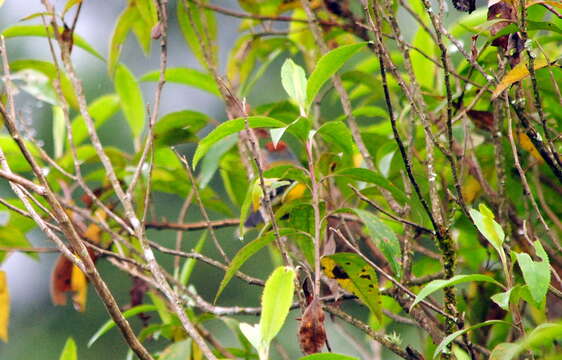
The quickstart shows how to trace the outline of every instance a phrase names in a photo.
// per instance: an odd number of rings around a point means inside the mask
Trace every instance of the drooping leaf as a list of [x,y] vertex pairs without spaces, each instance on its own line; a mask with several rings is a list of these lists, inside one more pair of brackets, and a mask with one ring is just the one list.
[[516,253],[517,261],[521,270],[523,277],[536,304],[540,304],[545,298],[550,282],[551,274],[551,270],[548,256],[539,241],[535,241],[533,244],[537,255],[543,261],[533,261],[529,255],[525,253]]
[[[512,69],[505,75],[497,86],[492,95],[492,99],[496,97],[514,83],[522,80],[529,76],[528,63],[522,61]],[[549,65],[547,61],[543,59],[538,59],[534,64],[534,69],[537,70]]]
[[63,154],[65,142],[66,134],[66,129],[64,116],[62,108],[58,106],[52,106],[53,114],[53,123],[52,127],[54,150],[54,159],[59,158]]
[[352,253],[338,253],[328,256],[324,256],[321,260],[321,266],[324,273],[328,278],[336,280],[340,286],[349,292],[357,296],[371,311],[378,323],[382,322],[382,309],[378,279],[375,270],[364,261],[359,255]]
[[[93,336],[89,339],[87,346],[91,347],[94,343],[96,341],[114,327],[117,325],[113,320],[109,320],[103,324]],[[140,305],[123,312],[123,316],[126,318],[129,318],[133,316],[138,315],[139,313],[155,311],[158,309],[155,305]]]
[[494,219],[494,214],[487,208],[485,204],[481,203],[479,206],[479,211],[472,209],[469,210],[471,216],[476,226],[480,232],[490,243],[497,251],[504,264],[505,264],[505,253],[502,246],[505,236],[502,228]]
[[[237,118],[225,122],[221,124],[207,135],[205,138],[200,141],[193,157],[193,167],[195,168],[202,157],[206,154],[213,144],[228,136],[242,131],[245,127],[246,118]],[[261,116],[253,116],[247,118],[249,128],[275,128],[287,125],[281,121],[272,118]]]
[[[30,36],[43,37],[47,37],[47,29],[42,25],[17,25],[6,28],[2,33],[5,38],[24,37]],[[103,61],[104,59],[92,46],[87,43],[85,39],[75,33],[73,35],[73,44],[81,48]],[[48,26],[48,29],[50,36],[53,36],[53,31],[51,26]]]
[[0,339],[5,342],[8,342],[8,330],[9,326],[10,306],[10,301],[9,292],[6,273],[0,270]]
[[293,301],[295,272],[291,267],[279,267],[275,269],[266,282],[261,301],[262,309],[260,320],[260,324],[261,338],[262,342],[270,343],[281,329],[285,321]]
[[146,112],[141,90],[137,81],[129,69],[123,65],[118,65],[115,74],[115,89],[119,96],[121,105],[126,119],[132,132],[133,137],[136,138],[140,135],[144,127],[146,116]]
[[341,46],[323,55],[319,60],[315,68],[311,74],[308,80],[306,92],[306,99],[305,108],[307,112],[322,87],[351,57],[368,44],[368,41],[354,44]]
[[401,258],[401,250],[399,241],[394,232],[375,215],[368,211],[360,209],[354,209],[353,211],[361,218],[368,232],[376,247],[380,249],[383,254],[390,265],[395,275],[399,278],[401,277],[401,266],[399,261]]
[[448,345],[452,342],[458,337],[468,332],[485,326],[489,326],[497,324],[506,324],[510,325],[510,323],[505,321],[499,320],[489,320],[457,331],[445,337],[437,347],[434,352],[433,357],[434,359],[440,355]]
[[[188,45],[193,53],[202,65],[207,66],[208,61],[203,54],[203,46],[207,46],[207,49],[210,50],[212,61],[216,62],[217,50],[215,45],[217,34],[217,26],[215,16],[213,11],[204,8],[190,2],[177,1],[177,17],[181,32]],[[203,41],[205,45],[200,42]]]
[[445,280],[441,279],[432,281],[425,286],[418,294],[415,299],[410,308],[411,309],[417,304],[436,291],[442,289],[446,287],[453,286],[457,284],[471,282],[476,281],[480,281],[492,283],[497,285],[503,289],[503,285],[491,277],[486,275],[478,274],[472,274],[470,275],[456,275],[449,279]]
[[325,318],[321,303],[317,298],[314,298],[306,308],[301,319],[298,333],[298,337],[301,349],[306,354],[320,353],[326,342],[326,332],[324,324],[324,318]]
[[[181,67],[173,67],[171,68],[167,68],[164,75],[167,82],[176,83],[200,89],[217,96],[221,96],[215,81],[211,76],[194,69]],[[160,71],[157,70],[144,74],[139,81],[148,82],[146,81],[155,82],[159,81]]]
[[69,337],[66,342],[61,354],[59,358],[59,360],[76,360],[78,359],[77,348],[76,344],[73,338]]
[[111,37],[108,60],[107,64],[109,73],[112,77],[117,67],[123,46],[127,38],[127,36],[131,30],[136,21],[140,21],[140,15],[135,6],[127,6],[119,16],[115,24]]
[[167,114],[158,121],[154,127],[155,145],[158,146],[170,146],[198,140],[196,134],[205,126],[206,126],[210,119],[207,115],[196,111],[185,110]]
[[294,63],[293,59],[287,58],[281,69],[281,79],[283,87],[291,99],[298,105],[301,110],[301,115],[306,117],[306,111],[305,106],[307,82],[305,71],[302,67]]

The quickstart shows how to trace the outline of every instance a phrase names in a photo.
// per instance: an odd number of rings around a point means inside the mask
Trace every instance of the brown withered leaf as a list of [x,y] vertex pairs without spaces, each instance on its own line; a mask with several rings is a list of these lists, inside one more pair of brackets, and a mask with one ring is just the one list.
[[477,128],[490,132],[493,130],[494,122],[493,114],[491,112],[487,111],[474,110],[470,110],[466,112],[468,116]]
[[298,334],[301,349],[306,355],[320,352],[326,343],[327,339],[324,324],[325,316],[320,301],[315,297],[306,308],[301,319]]
[[65,305],[67,302],[67,292],[71,291],[72,262],[65,257],[64,255],[60,255],[57,260],[52,272],[51,281],[51,296],[53,304],[58,305]]

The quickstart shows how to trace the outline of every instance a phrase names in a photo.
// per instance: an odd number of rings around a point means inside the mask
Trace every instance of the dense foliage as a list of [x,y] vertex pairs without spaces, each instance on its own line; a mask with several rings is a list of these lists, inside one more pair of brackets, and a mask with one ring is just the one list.
[[[21,251],[33,256],[42,251],[61,252],[51,278],[53,304],[65,305],[70,294],[76,310],[85,312],[88,284],[95,289],[111,317],[91,339],[89,346],[117,325],[132,353],[142,359],[295,358],[295,350],[283,347],[292,342],[307,359],[401,358],[408,359],[473,359],[560,358],[562,333],[562,246],[559,239],[562,230],[561,83],[562,6],[558,0],[497,0],[477,9],[474,0],[361,0],[240,0],[225,8],[205,0],[128,0],[115,25],[105,58],[74,31],[88,1],[69,0],[62,10],[43,0],[44,10],[4,29],[0,45],[4,73],[0,109],[4,130],[0,136],[0,174],[13,195],[0,200],[9,219],[0,227],[0,265],[11,252]],[[221,120],[191,109],[161,113],[162,89],[175,82],[212,94],[223,101],[225,117]],[[21,89],[52,107],[52,151],[46,149],[21,116],[17,94]],[[103,61],[116,91],[87,99],[72,60],[78,51],[87,51],[92,61]],[[119,56],[130,34],[146,54],[160,53],[160,68],[136,77]],[[37,36],[50,45],[52,60],[12,59],[4,38],[24,41]],[[106,261],[131,277],[131,304],[118,303],[96,265]],[[168,67],[169,33],[180,30],[187,48],[201,62],[197,68]],[[221,69],[217,41],[221,17],[240,17],[239,36]],[[133,146],[109,147],[97,133],[101,125],[119,119],[127,122]],[[192,284],[192,275],[209,270],[206,265],[221,270],[223,279],[211,298],[208,289]],[[0,271],[0,338],[8,341],[9,301],[5,273]],[[154,199],[165,192],[184,201],[175,221],[166,220]],[[263,288],[251,303],[260,307],[228,302],[223,291],[235,286],[241,294],[256,286]],[[38,227],[56,248],[33,248],[26,236]],[[252,104],[254,94],[267,94],[272,86],[285,89],[285,98]],[[60,359],[74,359],[78,347],[70,337]],[[218,322],[233,335],[227,338],[207,330],[209,322]],[[177,242],[158,243],[150,239],[156,231],[164,231]],[[278,333],[292,322],[293,340],[278,342]],[[265,279],[246,273],[252,263],[270,275]],[[141,90],[141,82],[155,84],[150,100]],[[202,221],[185,222],[192,212]],[[129,324],[138,317],[143,326]]]

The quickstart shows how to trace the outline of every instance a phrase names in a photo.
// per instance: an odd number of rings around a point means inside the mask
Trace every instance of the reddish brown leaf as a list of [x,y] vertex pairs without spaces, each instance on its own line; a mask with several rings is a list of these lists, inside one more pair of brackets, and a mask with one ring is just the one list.
[[305,310],[301,320],[298,335],[301,348],[304,354],[312,354],[320,352],[327,340],[324,324],[324,313],[321,304],[317,298],[314,298],[310,303]]
[[490,111],[468,110],[467,114],[477,128],[487,131],[491,132],[493,130],[494,120],[493,115]]
[[67,302],[67,292],[71,291],[72,262],[65,257],[64,255],[60,255],[57,260],[51,276],[51,296],[53,304],[58,305],[65,305]]

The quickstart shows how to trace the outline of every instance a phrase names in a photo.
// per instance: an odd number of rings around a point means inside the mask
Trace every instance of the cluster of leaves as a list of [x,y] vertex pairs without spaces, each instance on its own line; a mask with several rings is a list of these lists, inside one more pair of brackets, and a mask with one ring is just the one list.
[[[215,356],[268,359],[272,342],[283,326],[296,298],[302,315],[295,339],[309,359],[352,359],[347,355],[319,354],[326,344],[325,310],[367,333],[360,343],[373,339],[404,359],[439,357],[513,359],[521,355],[552,356],[560,352],[562,298],[560,233],[561,199],[560,129],[561,37],[560,3],[555,1],[516,2],[504,0],[462,16],[450,11],[439,15],[426,0],[364,2],[365,10],[350,1],[237,1],[244,12],[220,8],[206,1],[178,0],[175,8],[179,29],[201,68],[161,68],[137,77],[119,59],[129,33],[133,34],[142,50],[149,56],[154,42],[175,29],[162,24],[168,20],[157,0],[130,0],[116,22],[106,59],[74,32],[69,46],[87,51],[93,61],[104,61],[115,91],[90,100],[87,109],[97,129],[121,113],[130,130],[134,152],[105,145],[104,150],[122,187],[132,188],[136,215],[145,220],[146,207],[158,207],[145,199],[151,190],[198,202],[205,221],[202,226],[183,229],[205,229],[191,254],[168,273],[190,321],[205,331],[206,322],[219,318],[238,340],[236,347],[213,346]],[[119,206],[106,170],[80,109],[81,95],[69,74],[54,62],[32,59],[11,60],[9,81],[53,108],[53,154],[47,154],[32,136],[24,140],[32,155],[45,169],[49,190],[68,202],[68,211],[83,224],[82,236],[93,248],[93,259],[111,258],[108,252],[146,266],[141,238],[126,236],[126,247],[116,239],[125,231],[125,210]],[[201,344],[188,336],[182,323],[154,274],[143,267],[141,285],[133,286],[132,308],[122,313],[126,319],[156,311],[160,318],[144,325],[137,337],[143,342],[162,335],[170,344],[158,353],[159,359],[202,358]],[[263,284],[259,323],[251,326],[238,317],[254,310],[242,306],[219,308],[201,298],[190,281],[200,259],[221,268],[225,273],[214,298],[215,304],[234,277],[249,278],[240,271],[245,263],[270,264],[271,276]],[[164,81],[195,88],[224,100],[227,118],[218,121],[201,112],[187,109],[158,116],[152,127],[140,83]],[[26,236],[37,224],[25,213],[22,198],[5,199],[9,218],[0,228],[0,264],[11,251],[23,250],[37,259]],[[63,305],[70,291],[77,309],[85,310],[87,282],[77,265],[62,255],[53,275],[53,301]],[[241,17],[240,36],[228,54],[225,79],[218,74],[217,13]],[[213,227],[225,219],[233,226],[232,237],[243,240],[233,257],[216,260],[201,251],[209,235],[218,243]],[[13,173],[29,176],[33,170],[12,133],[0,135],[0,146]],[[402,346],[399,336],[378,336],[375,330],[390,333],[401,321],[424,331],[422,346]],[[53,26],[18,24],[2,30],[4,38],[53,37]],[[288,95],[262,104],[251,103],[254,96],[269,86],[261,79],[270,72]],[[9,302],[5,274],[0,271],[0,338],[7,341]],[[25,21],[54,17],[60,19],[80,8],[82,1],[69,1],[61,14],[43,13],[30,15]],[[181,229],[156,218],[141,221],[144,228]],[[253,211],[267,219],[256,230],[243,227]],[[76,359],[76,346],[70,338],[60,359]],[[79,176],[93,191],[79,200],[82,190],[68,174]],[[92,338],[89,347],[117,324],[111,319]],[[195,149],[193,157],[184,163],[174,150]],[[48,202],[39,196],[33,206],[46,217]],[[456,8],[474,11],[474,2],[455,1]],[[415,31],[406,41],[399,31],[402,23]],[[357,304],[349,314],[339,305],[343,301]],[[255,254],[269,248],[269,261]],[[444,290],[443,307],[434,299]],[[65,120],[65,103],[74,117]],[[298,196],[289,191],[302,184]],[[207,220],[207,209],[218,221]],[[461,44],[472,43],[468,54]],[[147,291],[151,303],[141,301]]]

